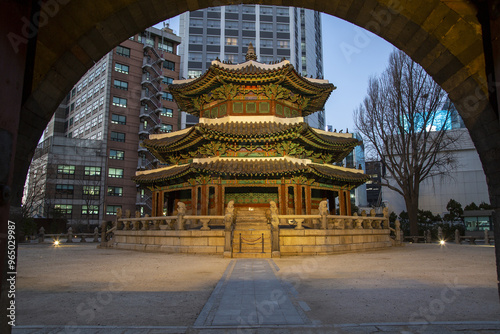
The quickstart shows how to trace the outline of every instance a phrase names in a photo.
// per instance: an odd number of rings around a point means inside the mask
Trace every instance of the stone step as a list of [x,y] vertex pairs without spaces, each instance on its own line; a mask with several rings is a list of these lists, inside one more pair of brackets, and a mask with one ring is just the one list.
[[271,258],[272,253],[237,253],[233,252],[232,257],[235,258]]
[[235,230],[244,231],[248,230],[249,231],[269,231],[269,228],[267,223],[251,223],[245,222],[243,223],[236,223],[235,226]]

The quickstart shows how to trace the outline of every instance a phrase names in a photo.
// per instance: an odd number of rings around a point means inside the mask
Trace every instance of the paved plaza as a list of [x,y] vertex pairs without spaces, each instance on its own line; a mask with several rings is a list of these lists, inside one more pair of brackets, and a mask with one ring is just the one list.
[[286,333],[500,333],[500,306],[496,284],[494,246],[415,244],[373,252],[307,257],[287,257],[275,259],[225,259],[219,256],[151,253],[96,248],[95,244],[76,244],[57,247],[33,244],[20,246],[18,264],[16,326],[13,333]]

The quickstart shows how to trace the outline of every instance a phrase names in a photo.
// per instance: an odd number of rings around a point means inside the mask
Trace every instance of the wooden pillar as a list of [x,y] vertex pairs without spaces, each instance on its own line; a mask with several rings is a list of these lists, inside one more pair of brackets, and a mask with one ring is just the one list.
[[310,215],[312,210],[312,190],[310,185],[306,185],[305,187],[304,185],[305,192],[306,215]]
[[346,207],[345,198],[345,194],[344,190],[340,189],[339,192],[339,210],[340,215],[346,215]]
[[350,191],[348,190],[345,191],[346,201],[346,207],[347,215],[351,215],[352,214],[351,209],[351,200]]
[[300,215],[302,214],[302,185],[297,185],[299,184],[295,185],[295,214]]
[[158,196],[157,209],[156,216],[161,216],[163,215],[164,201],[164,192],[163,190],[159,190],[158,192]]
[[206,184],[202,184],[201,187],[201,215],[207,215],[208,213],[208,188]]
[[285,179],[283,178],[282,178],[280,187],[280,191],[279,208],[281,214],[286,214],[288,205],[288,190],[285,183]]
[[192,215],[196,215],[197,213],[198,194],[198,188],[196,185],[192,187],[191,192],[191,197]]

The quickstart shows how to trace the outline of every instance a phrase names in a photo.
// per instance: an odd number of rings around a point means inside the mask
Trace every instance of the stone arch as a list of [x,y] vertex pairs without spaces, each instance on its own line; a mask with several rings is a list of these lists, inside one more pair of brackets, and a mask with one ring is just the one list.
[[[442,2],[438,0],[430,0],[425,2],[400,0],[327,0],[317,1],[285,0],[260,0],[259,3],[266,5],[287,5],[309,8],[333,15],[372,31],[407,53],[417,62],[446,90],[462,116],[481,157],[490,188],[490,194],[494,207],[498,207],[500,200],[500,187],[494,187],[500,180],[495,174],[500,164],[497,152],[500,148],[500,129],[496,112],[489,102],[486,70],[481,25],[476,17],[478,9],[468,1]],[[13,185],[22,185],[29,163],[27,156],[31,157],[39,137],[58,104],[88,68],[116,45],[130,36],[162,20],[179,14],[185,11],[229,4],[230,0],[168,0],[107,0],[97,1],[75,0],[54,0],[47,2],[56,4],[46,22],[38,31],[31,92],[22,107],[16,158],[16,173]],[[244,0],[244,4],[256,2]]]

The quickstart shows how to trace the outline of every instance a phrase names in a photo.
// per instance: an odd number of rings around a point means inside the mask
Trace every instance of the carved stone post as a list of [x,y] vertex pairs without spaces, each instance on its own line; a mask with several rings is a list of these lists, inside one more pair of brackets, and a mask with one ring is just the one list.
[[280,257],[279,231],[279,218],[278,213],[279,211],[277,206],[275,202],[271,200],[270,205],[271,227],[271,245],[272,257]]
[[80,240],[81,244],[82,242],[85,243],[86,241],[85,236],[82,232]]
[[327,228],[327,218],[328,212],[327,201],[324,200],[319,203],[319,213],[321,216],[321,229],[326,230]]
[[176,230],[183,230],[185,229],[184,222],[184,218],[183,218],[186,212],[186,207],[184,203],[182,202],[178,202],[178,212],[176,224]]
[[461,244],[460,233],[458,229],[456,229],[455,232],[455,243],[457,244]]
[[73,241],[72,242],[73,235],[73,231],[72,227],[70,227],[68,228],[67,237],[67,243],[72,243]]
[[40,226],[39,233],[39,243],[43,243],[44,241],[45,230],[43,226],[41,228]]
[[443,240],[444,239],[443,234],[442,228],[439,226],[438,229],[438,237],[439,241]]
[[107,247],[106,233],[107,223],[106,221],[102,221],[101,226],[101,247]]
[[485,229],[484,232],[484,242],[485,246],[487,243],[489,246],[490,242],[489,233],[488,229]]
[[[150,221],[148,220],[146,220],[142,222],[142,226],[141,230],[149,230],[149,223]],[[147,214],[146,213],[145,218],[149,218],[149,215]]]
[[395,222],[395,233],[396,243],[399,245],[401,245],[402,241],[402,235],[400,226],[400,222],[401,221],[397,220]]
[[94,230],[94,235],[93,242],[98,242],[99,234],[98,227],[95,227]]
[[[431,235],[431,231],[429,230],[427,230],[426,233],[426,243],[431,243],[432,241]],[[438,238],[440,240],[442,240],[442,238],[439,238],[439,235]]]

